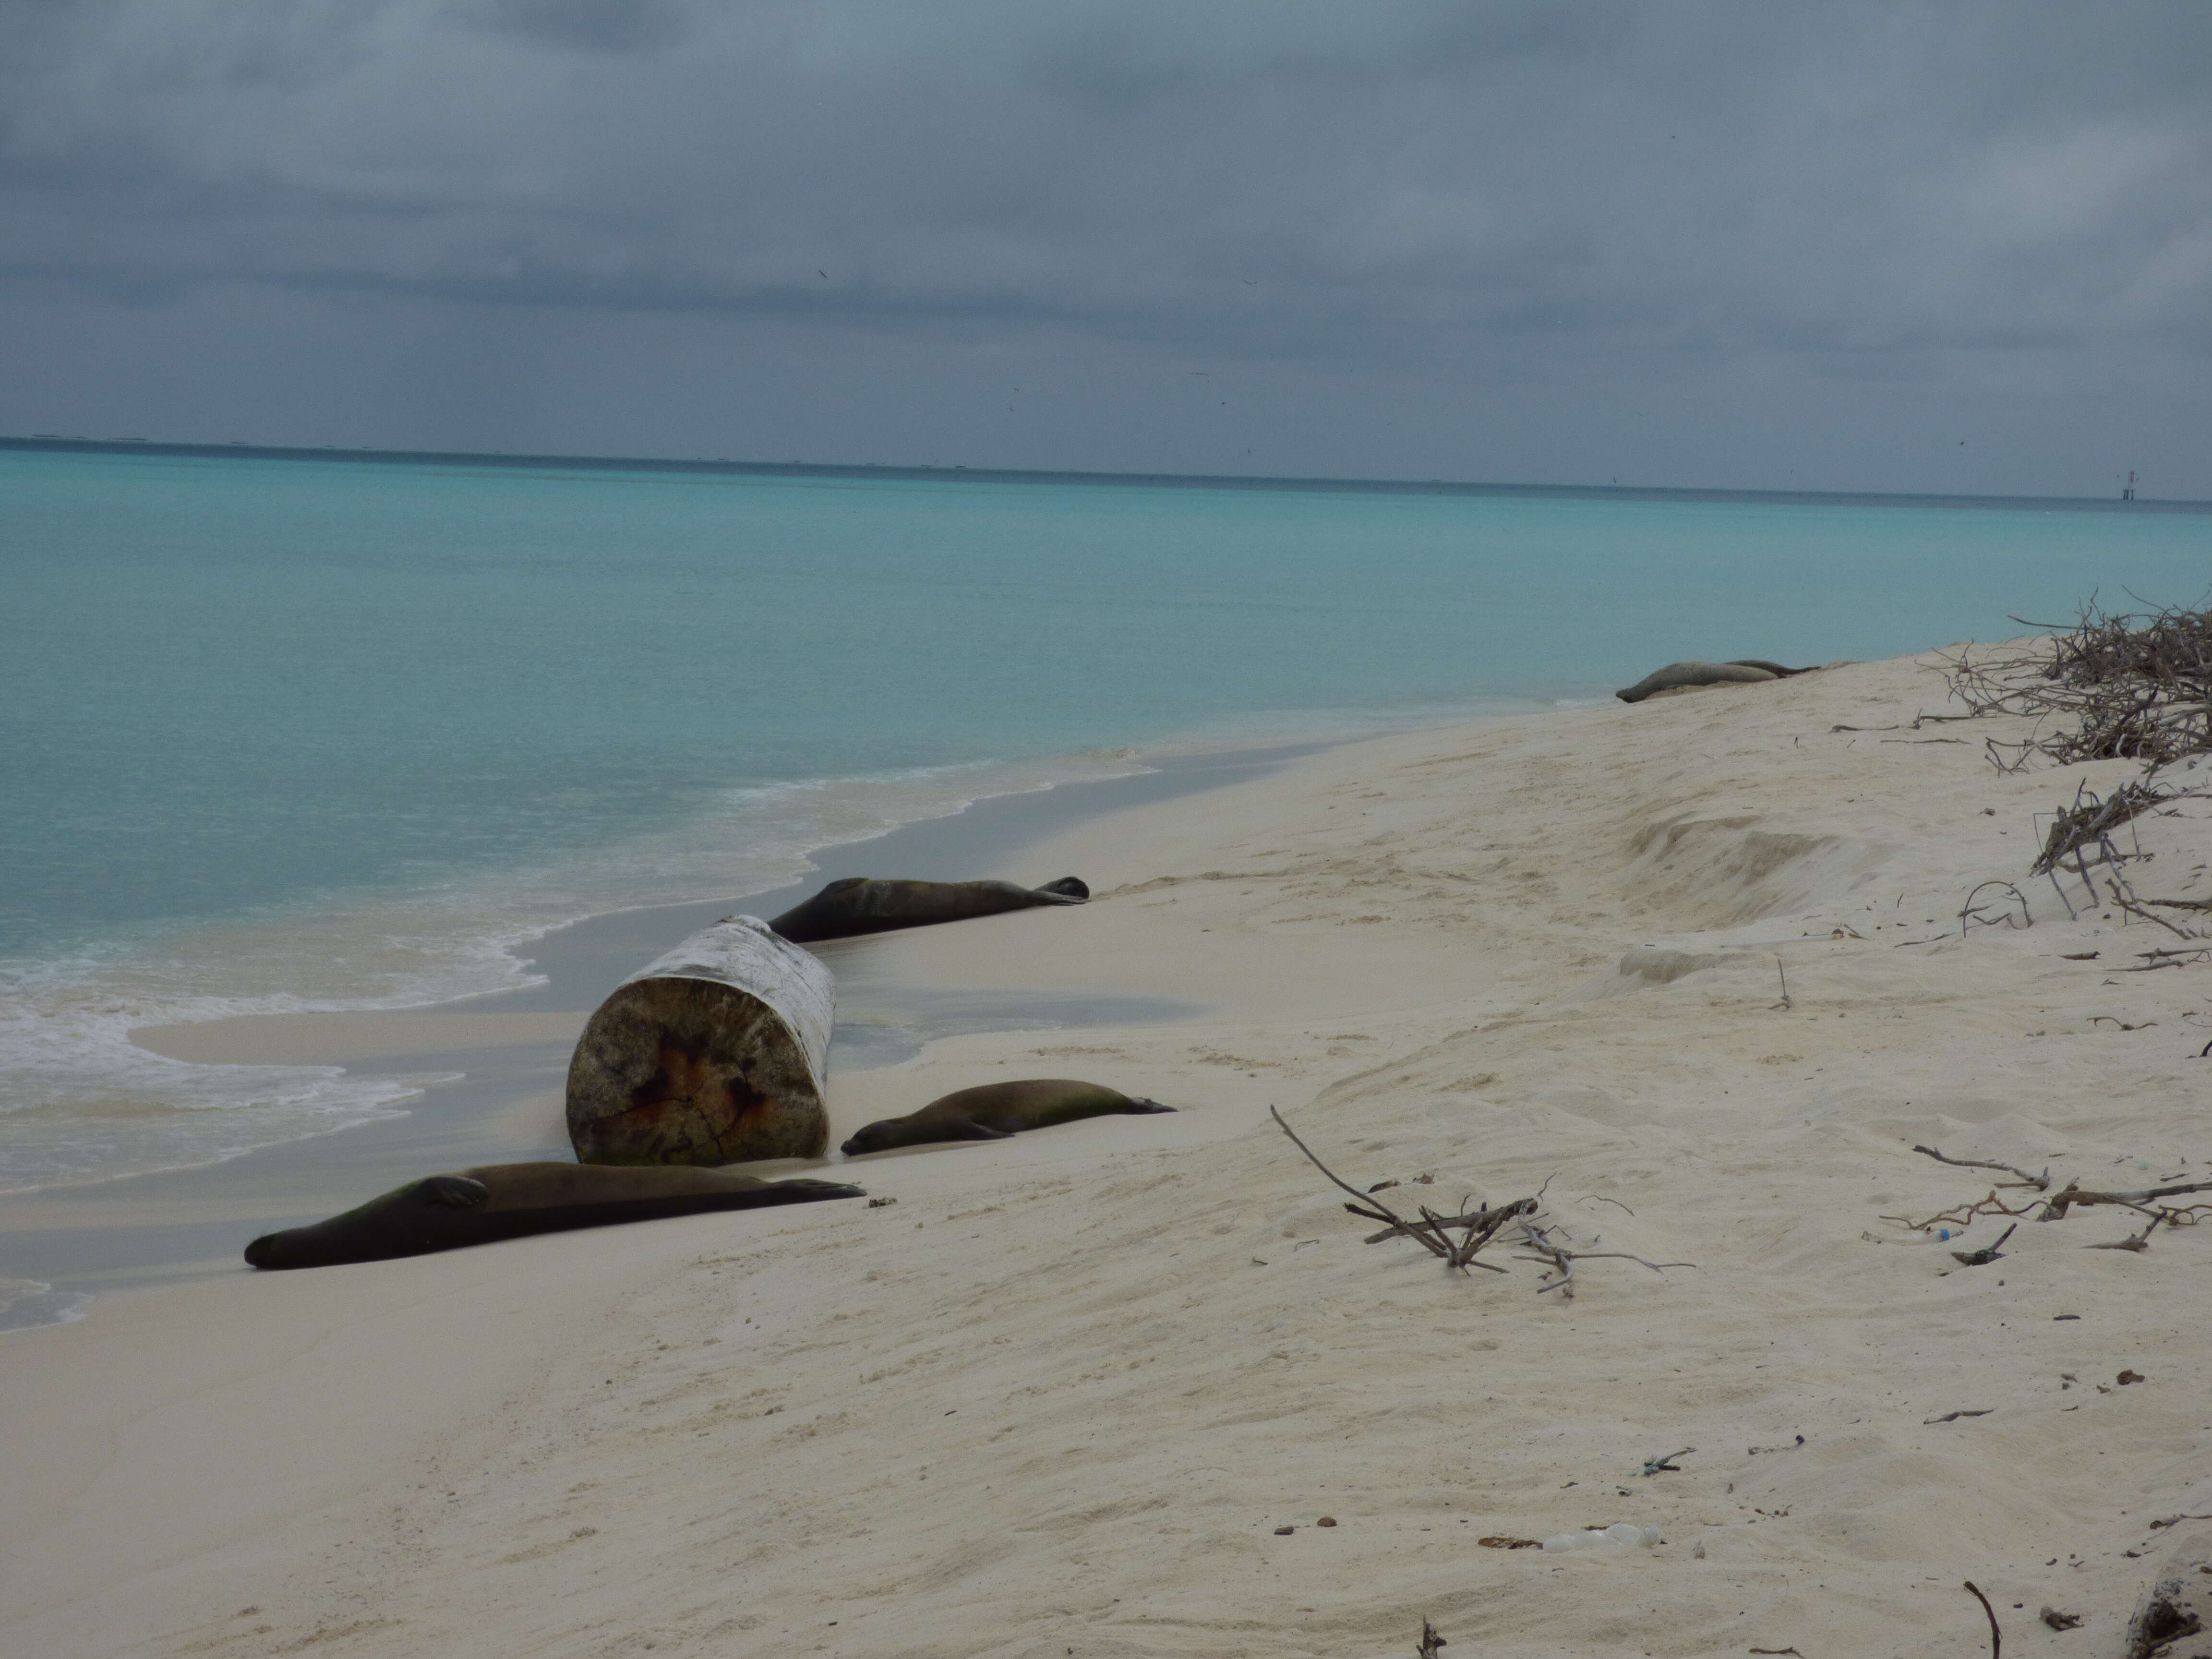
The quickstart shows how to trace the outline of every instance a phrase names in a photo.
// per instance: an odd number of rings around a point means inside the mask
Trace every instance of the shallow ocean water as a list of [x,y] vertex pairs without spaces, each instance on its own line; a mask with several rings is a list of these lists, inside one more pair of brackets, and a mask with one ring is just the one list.
[[0,451],[0,1190],[197,1163],[404,1108],[404,1089],[320,1067],[190,1067],[131,1048],[131,1026],[260,1009],[398,1006],[524,983],[514,945],[582,914],[765,890],[803,872],[809,852],[1000,793],[1132,770],[1146,748],[1301,741],[1595,698],[1678,657],[1869,658],[2021,631],[2008,617],[2062,617],[2086,598],[2202,600],[2212,514],[2012,504],[1174,487],[1131,483],[772,476]]

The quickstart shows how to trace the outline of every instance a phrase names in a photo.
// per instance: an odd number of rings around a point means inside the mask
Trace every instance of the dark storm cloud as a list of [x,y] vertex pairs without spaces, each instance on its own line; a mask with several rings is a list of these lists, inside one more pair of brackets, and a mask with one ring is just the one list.
[[689,313],[954,341],[1027,331],[1246,362],[1552,386],[1775,372],[1804,381],[1972,380],[1994,394],[2062,383],[2086,359],[2166,365],[2212,347],[2212,8],[2199,6],[1631,4],[1227,3],[706,3],[686,0],[118,0],[17,3],[0,9],[0,269],[130,300],[244,283],[327,295],[436,296],[497,307]]

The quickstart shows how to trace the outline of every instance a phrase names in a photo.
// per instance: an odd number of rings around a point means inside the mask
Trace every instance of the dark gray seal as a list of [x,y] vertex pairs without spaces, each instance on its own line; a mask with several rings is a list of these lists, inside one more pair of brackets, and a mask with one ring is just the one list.
[[1650,674],[1633,686],[1615,692],[1619,700],[1633,704],[1662,691],[1682,687],[1733,683],[1759,683],[1808,672],[1759,659],[1739,659],[1723,663],[1690,661],[1671,664]]
[[1082,880],[1069,876],[1031,890],[1002,880],[951,882],[849,878],[830,883],[815,896],[778,916],[769,924],[776,933],[794,943],[806,943],[973,918],[1040,906],[1079,904],[1087,901],[1091,891]]
[[904,1117],[879,1121],[858,1130],[840,1149],[849,1157],[906,1146],[949,1141],[998,1139],[1022,1132],[1106,1115],[1166,1113],[1176,1109],[1149,1099],[1129,1097],[1102,1085],[1069,1079],[1024,1079],[979,1085],[951,1093]]
[[524,1236],[702,1212],[864,1196],[858,1186],[800,1178],[770,1182],[728,1170],[693,1167],[611,1167],[533,1162],[477,1167],[415,1181],[320,1223],[265,1235],[246,1247],[245,1260],[256,1268],[283,1269],[363,1262],[436,1252]]

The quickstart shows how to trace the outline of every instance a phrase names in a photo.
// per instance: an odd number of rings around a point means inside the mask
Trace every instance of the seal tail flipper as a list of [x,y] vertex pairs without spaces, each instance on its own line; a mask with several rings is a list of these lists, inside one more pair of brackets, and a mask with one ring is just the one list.
[[1080,902],[1086,902],[1091,896],[1091,890],[1087,884],[1079,878],[1071,876],[1042,884],[1032,890],[1041,893],[1048,893]]
[[866,1196],[866,1189],[856,1185],[799,1177],[769,1183],[760,1201],[764,1204],[830,1200]]

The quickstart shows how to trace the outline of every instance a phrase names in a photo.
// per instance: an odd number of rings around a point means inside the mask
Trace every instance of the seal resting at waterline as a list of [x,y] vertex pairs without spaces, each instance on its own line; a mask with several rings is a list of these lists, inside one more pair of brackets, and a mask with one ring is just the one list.
[[1759,683],[1808,672],[1759,659],[1741,659],[1721,663],[1691,661],[1674,663],[1660,669],[1631,687],[1614,693],[1620,701],[1632,703],[1641,702],[1659,692],[1681,687],[1732,683]]
[[769,925],[780,937],[799,944],[978,917],[1039,906],[1081,904],[1088,900],[1091,890],[1080,879],[1069,876],[1031,890],[1001,879],[951,882],[850,878],[831,882],[815,896],[773,919]]
[[258,1269],[289,1269],[368,1261],[431,1253],[535,1234],[705,1212],[864,1196],[860,1187],[803,1178],[771,1182],[725,1170],[696,1167],[600,1167],[547,1161],[483,1166],[418,1179],[320,1223],[267,1234],[246,1247],[245,1260]]
[[840,1151],[850,1157],[906,1146],[951,1141],[999,1139],[1025,1130],[1045,1127],[1101,1115],[1121,1114],[1146,1115],[1171,1112],[1176,1109],[1146,1098],[1132,1097],[1102,1085],[1070,1079],[1025,1079],[994,1083],[954,1091],[903,1117],[880,1121],[864,1127],[844,1143]]

